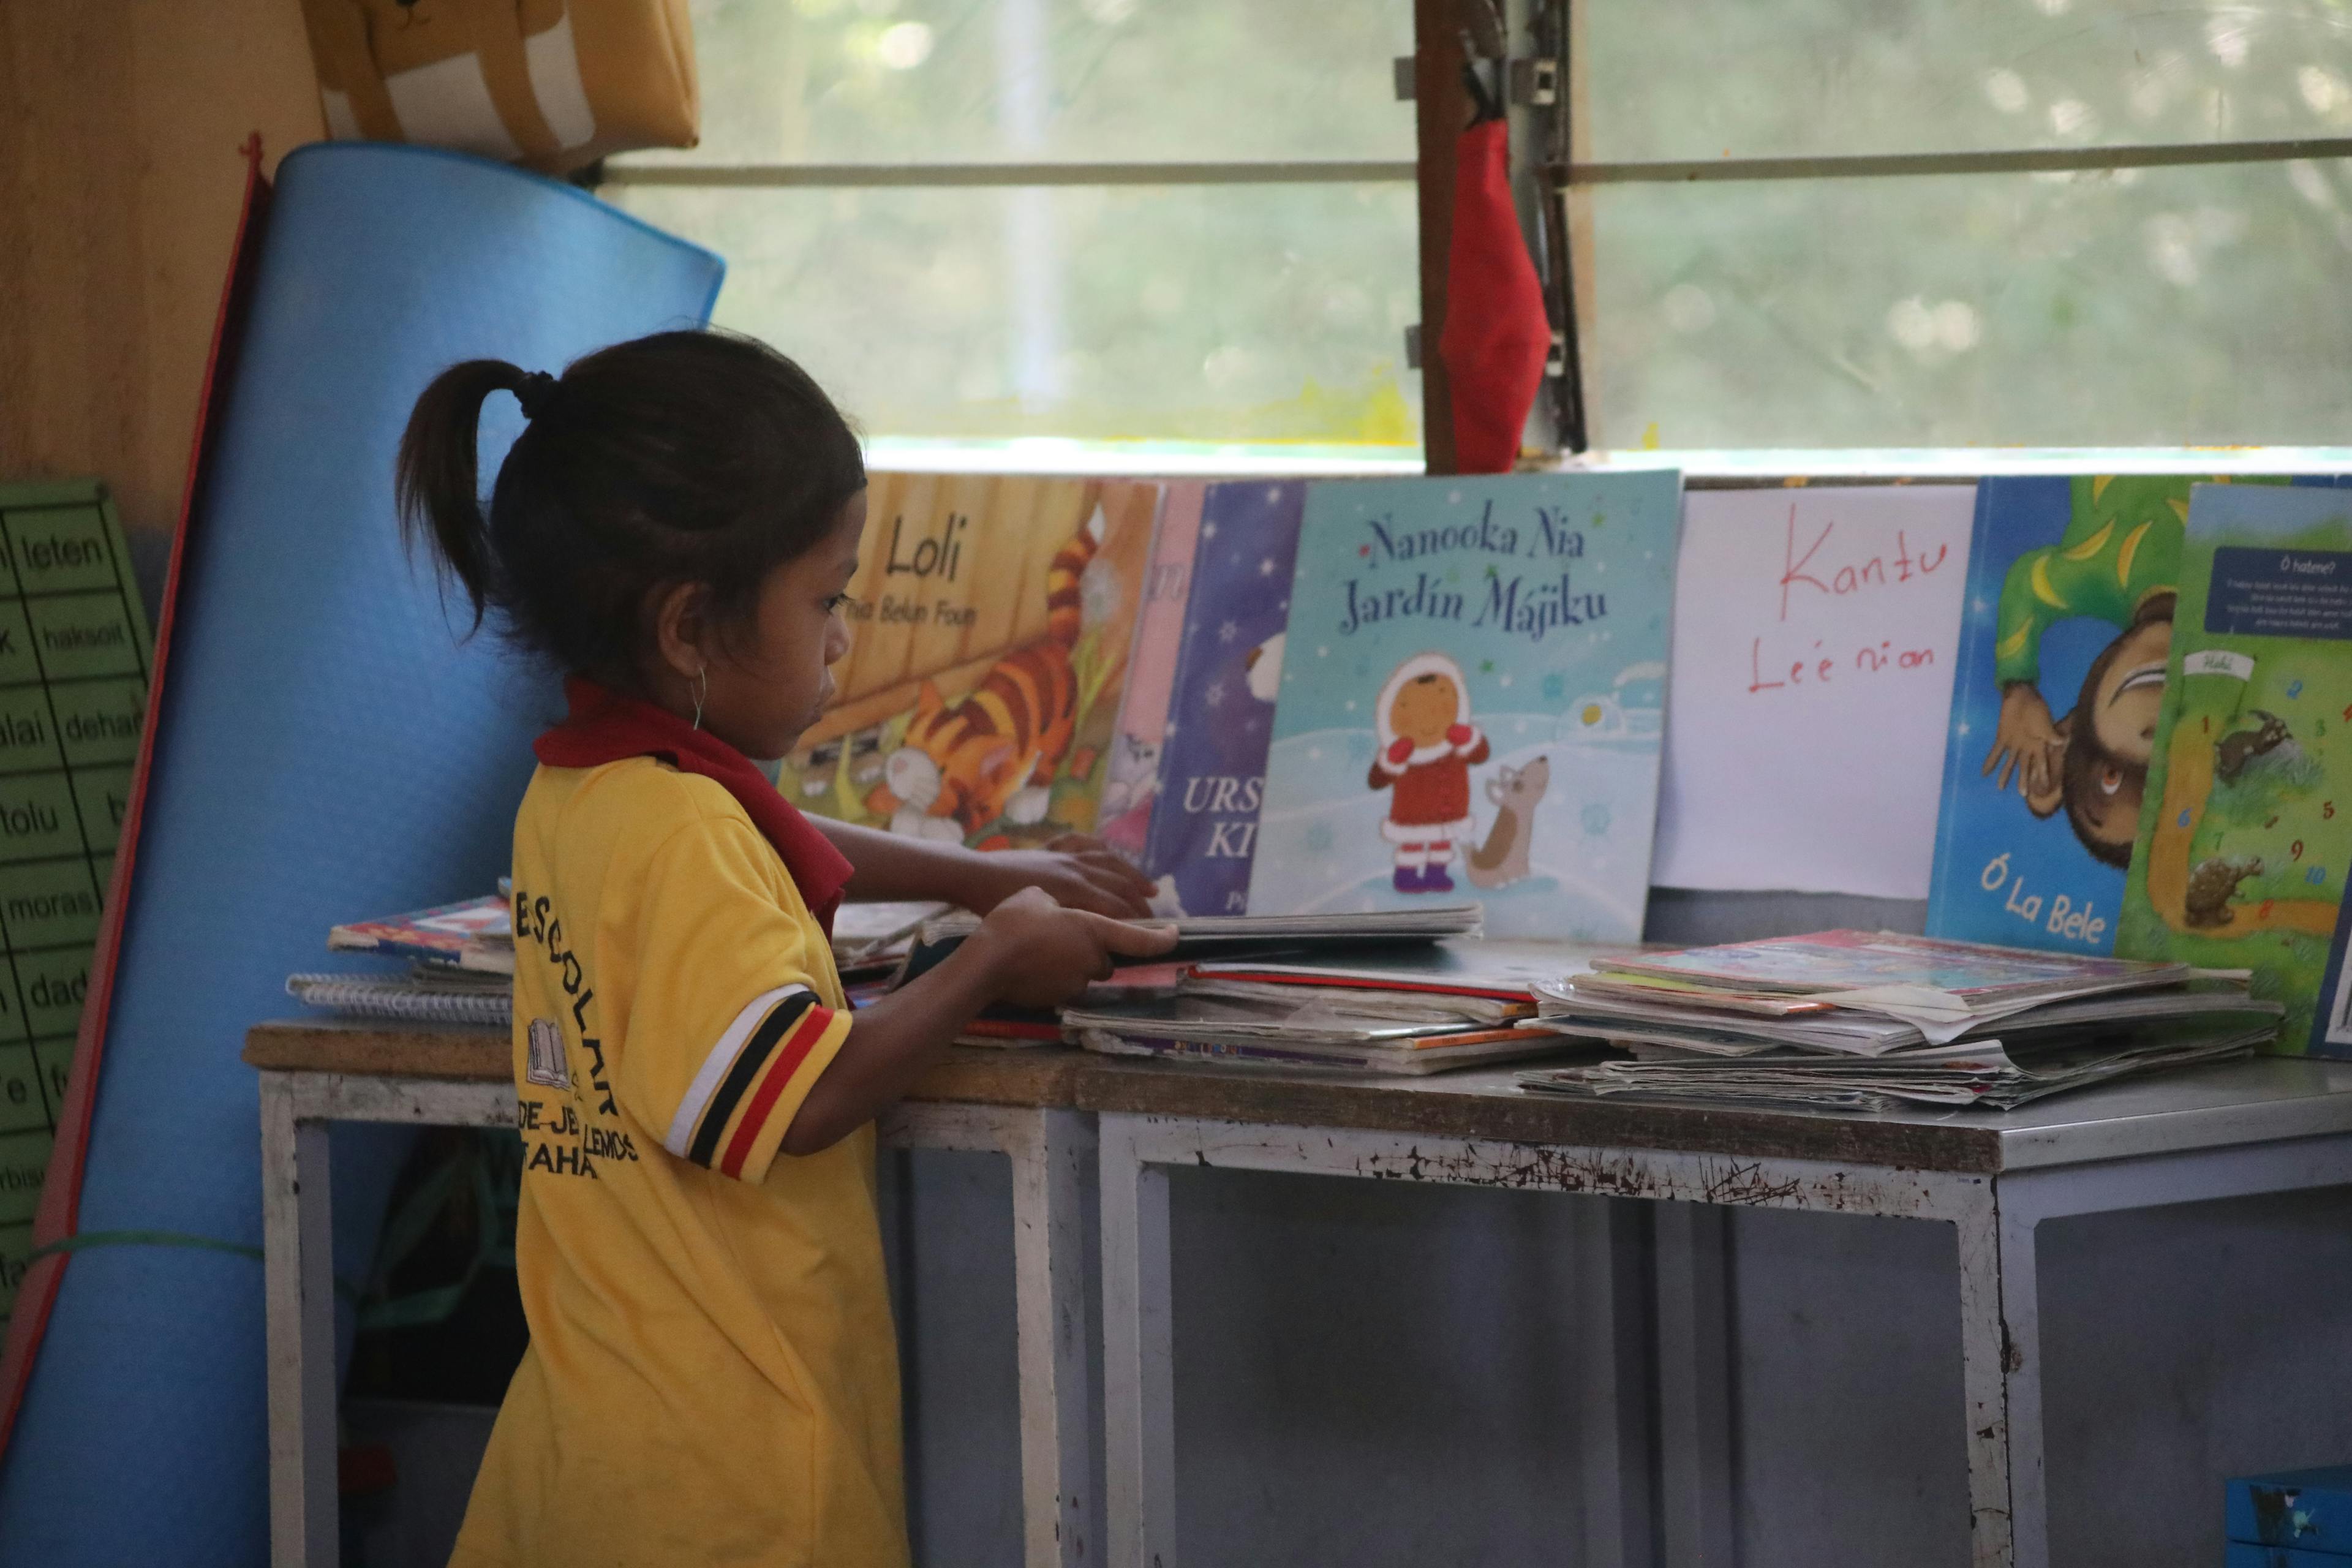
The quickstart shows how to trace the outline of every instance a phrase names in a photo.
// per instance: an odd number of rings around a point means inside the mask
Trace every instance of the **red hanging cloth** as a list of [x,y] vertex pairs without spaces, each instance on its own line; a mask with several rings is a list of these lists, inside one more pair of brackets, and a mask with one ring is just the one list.
[[1542,379],[1552,340],[1542,286],[1523,238],[1509,185],[1507,122],[1498,117],[1471,125],[1458,142],[1444,322],[1438,350],[1448,373],[1457,470],[1464,473],[1507,473],[1518,454],[1520,437]]

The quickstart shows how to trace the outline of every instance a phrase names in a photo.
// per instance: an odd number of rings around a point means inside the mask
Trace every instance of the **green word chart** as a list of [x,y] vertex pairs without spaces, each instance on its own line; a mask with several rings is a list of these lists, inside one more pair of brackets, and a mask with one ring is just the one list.
[[33,1220],[62,1104],[117,841],[130,799],[152,657],[151,636],[113,506],[97,481],[0,485],[0,1322],[5,1322],[27,1265]]

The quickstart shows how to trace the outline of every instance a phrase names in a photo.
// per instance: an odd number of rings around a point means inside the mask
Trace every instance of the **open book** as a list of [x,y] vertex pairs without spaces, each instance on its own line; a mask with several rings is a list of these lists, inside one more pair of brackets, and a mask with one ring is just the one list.
[[[1179,939],[1176,951],[1138,962],[1164,963],[1190,957],[1231,954],[1234,950],[1323,952],[1384,942],[1432,942],[1444,938],[1479,935],[1482,924],[1482,906],[1471,904],[1327,914],[1203,916],[1139,920],[1132,924],[1175,928]],[[919,962],[927,950],[959,942],[978,929],[982,917],[960,910],[924,923],[916,956]],[[909,968],[909,977],[930,964]]]

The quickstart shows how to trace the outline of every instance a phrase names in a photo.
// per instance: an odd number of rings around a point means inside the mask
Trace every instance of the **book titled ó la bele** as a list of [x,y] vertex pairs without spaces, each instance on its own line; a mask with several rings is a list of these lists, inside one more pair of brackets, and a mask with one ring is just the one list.
[[[2179,584],[2179,565],[2193,479],[2179,475],[1988,477],[1979,486],[1927,924],[1930,936],[2098,955],[2114,952],[2126,876],[2139,827],[2155,727],[2164,700]],[[2238,483],[2280,486],[2287,479],[2246,477]]]
[[1311,485],[1302,527],[1248,904],[1254,913],[1342,911],[1474,896],[1485,905],[1487,933],[1594,942],[1638,941],[1643,919],[1654,826],[1679,510],[1679,474],[1660,471],[1412,479]]
[[2285,1005],[2279,1049],[2352,1055],[2352,1032],[2337,1038],[2329,1023],[2344,1007],[2320,1005],[2352,848],[2352,492],[2334,489],[2197,485],[2182,548],[2168,684],[2147,771],[2148,802],[2130,866],[2116,946],[2120,954],[2252,972],[2252,994]]
[[1065,832],[1095,830],[1162,492],[1145,481],[875,473],[869,479],[867,521],[848,607],[852,648],[834,668],[836,700],[782,762],[778,788],[802,809],[908,836],[981,847],[1032,847]]
[[1152,813],[1141,868],[1160,887],[1154,908],[1162,914],[1231,915],[1245,912],[1277,679],[1281,672],[1294,563],[1307,490],[1303,481],[1213,484],[1203,500],[1179,655],[1163,731],[1159,803]]

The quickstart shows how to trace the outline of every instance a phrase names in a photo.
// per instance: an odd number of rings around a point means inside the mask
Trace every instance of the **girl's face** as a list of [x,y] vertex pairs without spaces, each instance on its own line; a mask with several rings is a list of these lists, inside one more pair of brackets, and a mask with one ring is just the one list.
[[[697,691],[702,692],[701,727],[753,758],[783,756],[829,704],[835,689],[829,668],[848,651],[851,637],[843,612],[858,560],[867,503],[863,489],[845,503],[824,539],[804,553],[771,570],[761,586],[752,623],[730,636],[680,626],[677,635],[688,659],[681,663],[667,626],[663,639],[666,660],[683,679],[686,714],[690,718]],[[692,675],[698,664],[707,674],[707,689]]]

